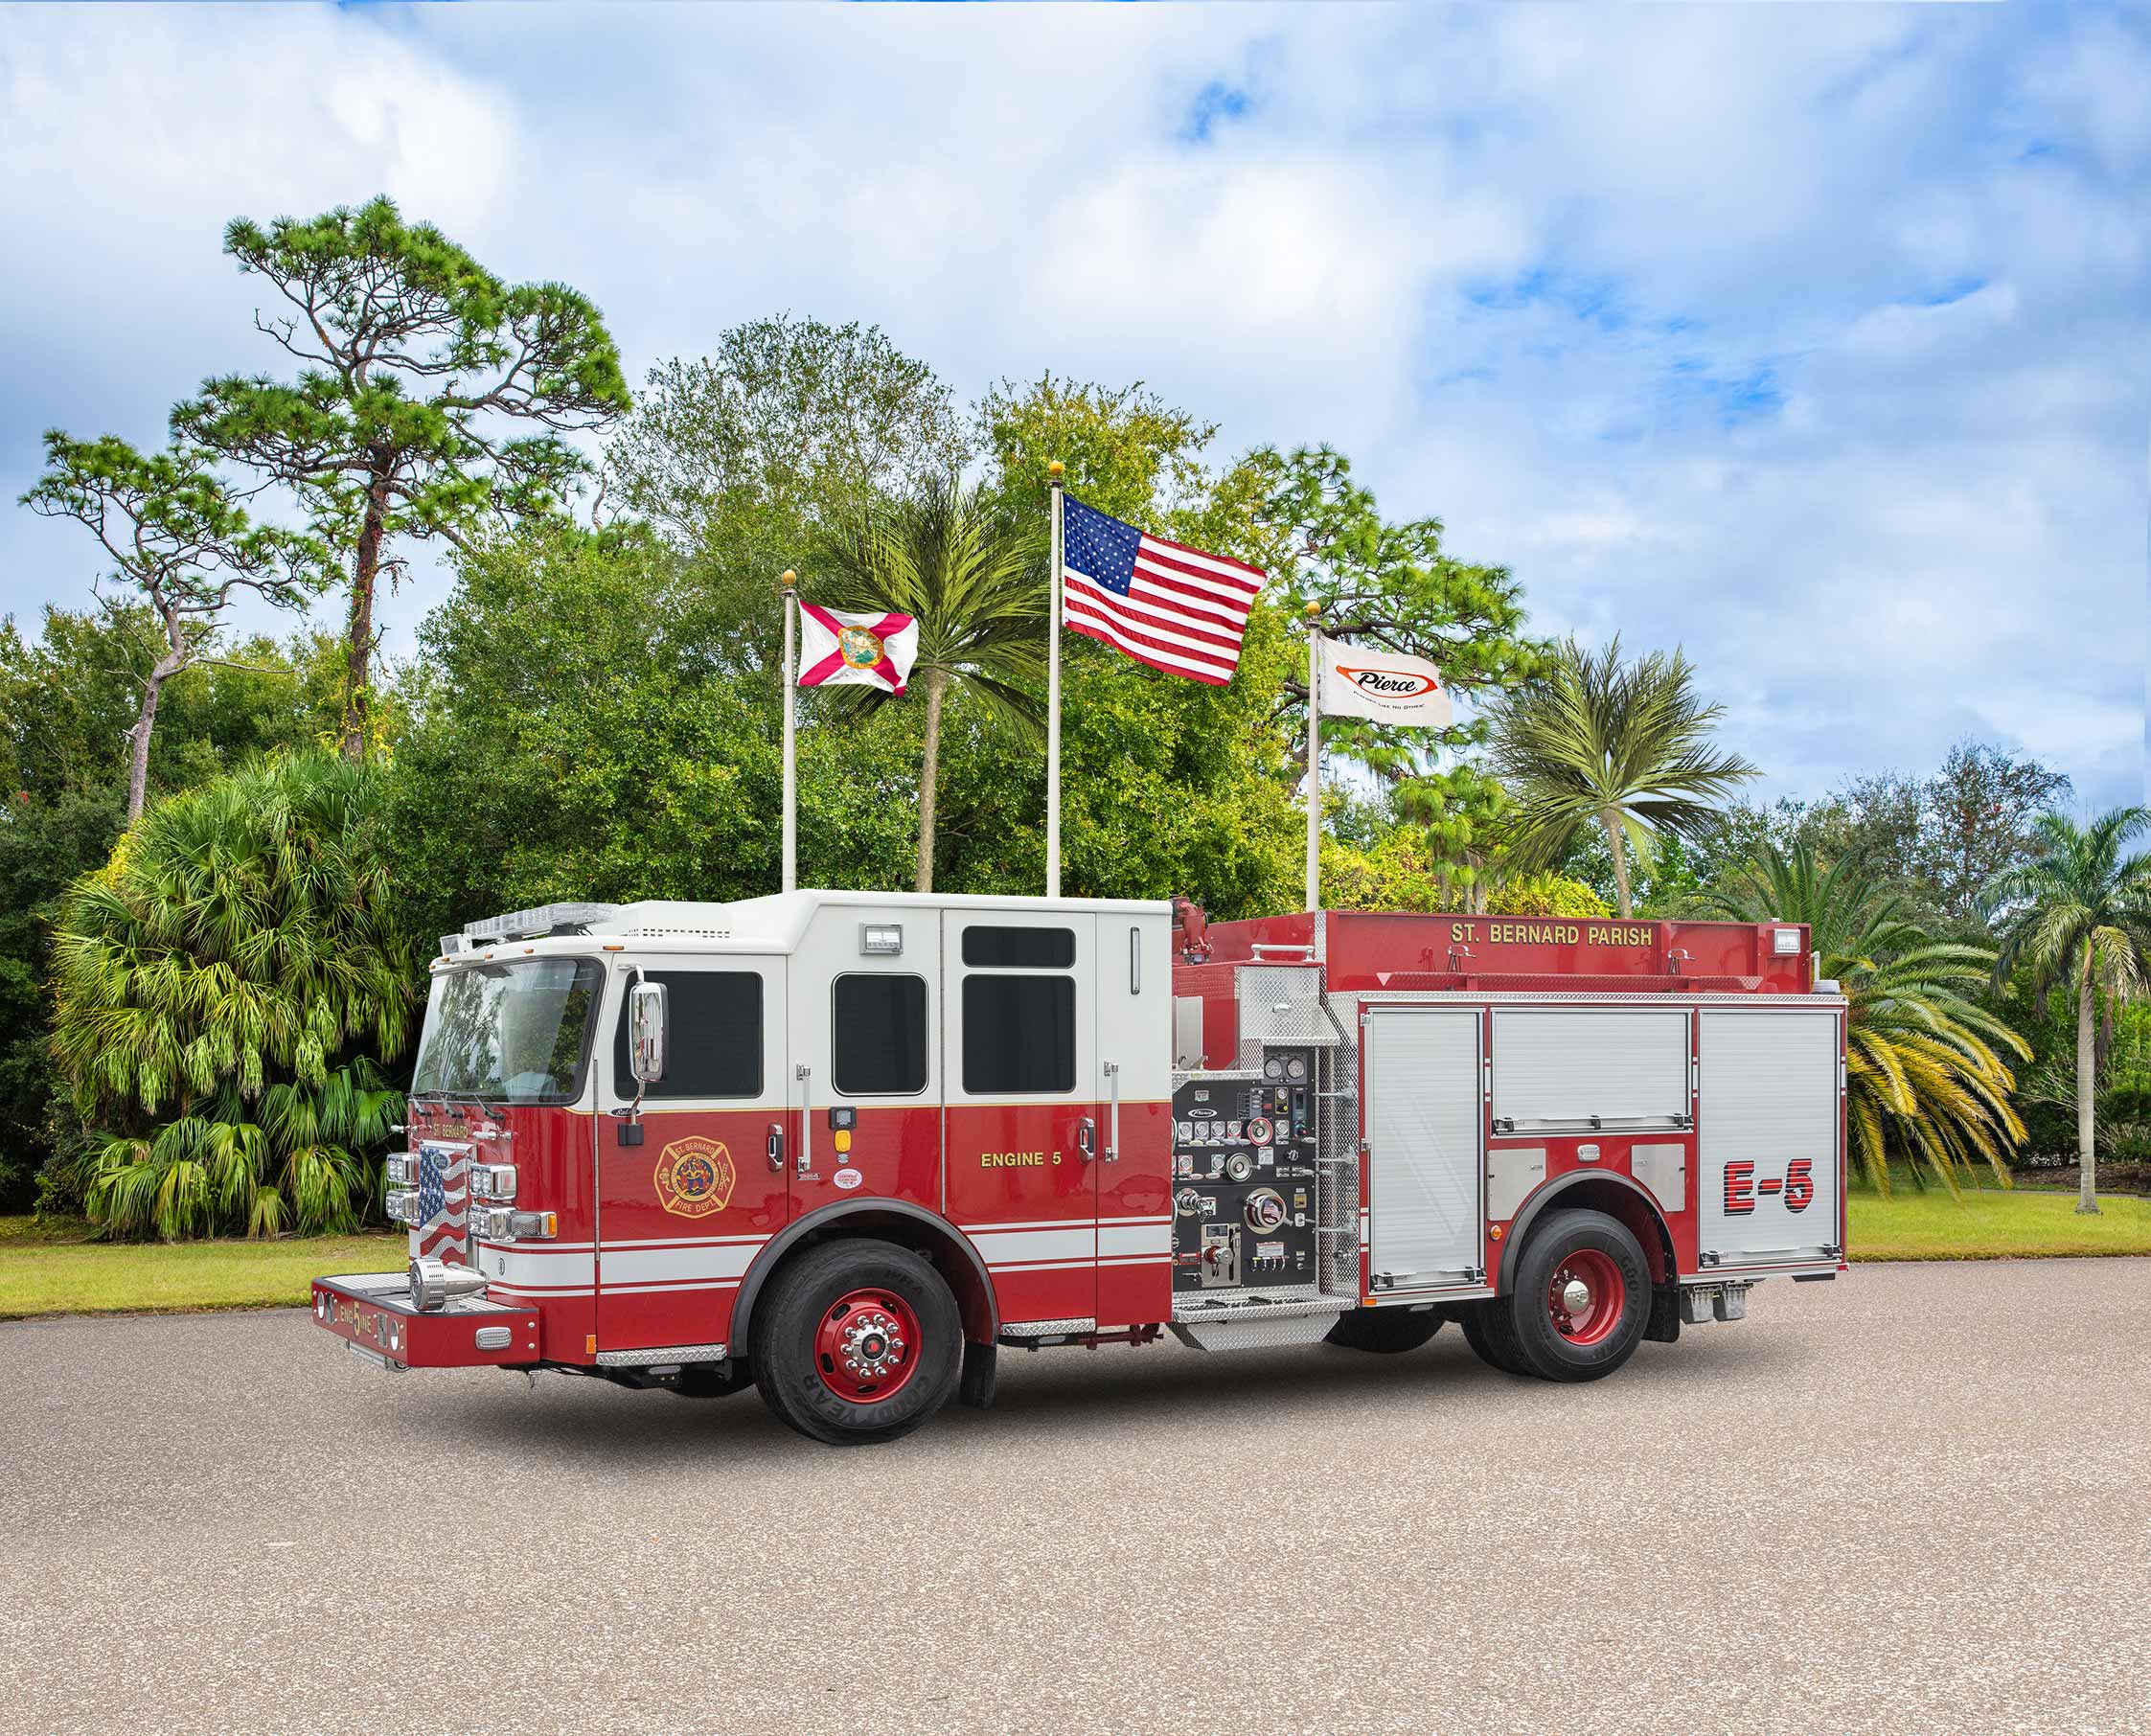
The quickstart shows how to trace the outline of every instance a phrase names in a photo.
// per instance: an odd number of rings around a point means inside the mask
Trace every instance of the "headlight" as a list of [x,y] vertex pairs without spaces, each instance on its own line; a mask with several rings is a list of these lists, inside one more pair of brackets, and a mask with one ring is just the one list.
[[415,1227],[423,1222],[419,1194],[413,1190],[388,1194],[384,1205],[385,1214],[392,1221]]
[[473,1198],[511,1203],[516,1197],[517,1173],[514,1164],[475,1164],[470,1168],[470,1185]]
[[408,1187],[416,1185],[419,1179],[416,1154],[406,1152],[389,1154],[385,1159],[384,1165],[387,1181],[396,1185]]

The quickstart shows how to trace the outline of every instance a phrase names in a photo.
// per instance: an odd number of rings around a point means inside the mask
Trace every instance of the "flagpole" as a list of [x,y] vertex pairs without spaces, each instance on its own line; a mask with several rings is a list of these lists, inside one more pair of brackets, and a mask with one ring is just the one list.
[[1320,837],[1319,721],[1321,675],[1321,635],[1316,624],[1320,605],[1311,602],[1306,607],[1309,657],[1307,776],[1307,826],[1305,876],[1306,908],[1311,912],[1319,910],[1319,843]]
[[1061,797],[1060,695],[1063,547],[1063,463],[1057,460],[1049,463],[1051,514],[1050,542],[1046,827],[1046,895],[1051,899],[1061,897],[1060,815]]
[[782,829],[782,890],[786,893],[796,891],[796,820],[795,702],[796,694],[795,643],[797,604],[795,572],[787,569],[781,579],[785,629],[783,677],[784,699],[782,747],[783,807]]

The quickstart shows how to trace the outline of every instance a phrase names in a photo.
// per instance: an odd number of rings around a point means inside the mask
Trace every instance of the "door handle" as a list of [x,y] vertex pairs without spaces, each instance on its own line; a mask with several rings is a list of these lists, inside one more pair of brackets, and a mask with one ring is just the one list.
[[801,1144],[796,1167],[798,1176],[805,1176],[812,1175],[812,1115],[810,1080],[812,1069],[807,1063],[797,1063],[794,1076],[802,1083],[801,1122]]
[[767,1125],[766,1151],[771,1171],[782,1171],[785,1160],[784,1150],[785,1138],[782,1123],[772,1123]]
[[1104,1158],[1107,1163],[1116,1162],[1119,1156],[1120,1107],[1119,1063],[1109,1062],[1103,1065],[1110,1084],[1110,1114]]
[[1077,1146],[1082,1161],[1087,1163],[1094,1160],[1096,1155],[1096,1123],[1092,1117],[1085,1116],[1079,1120],[1077,1131]]

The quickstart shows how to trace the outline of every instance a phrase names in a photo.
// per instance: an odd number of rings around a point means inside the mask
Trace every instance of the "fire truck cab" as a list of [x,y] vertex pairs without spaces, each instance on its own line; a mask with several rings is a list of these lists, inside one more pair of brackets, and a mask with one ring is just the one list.
[[1206,1351],[1316,1341],[1382,1353],[1414,1349],[1453,1320],[1481,1359],[1505,1373],[1573,1382],[1611,1373],[1644,1340],[1743,1315],[1754,1283],[1834,1278],[1843,1268],[1843,999],[1816,981],[1800,926],[1314,912],[1210,925],[1183,902],[807,892],[726,903],[562,904],[489,919],[442,939],[410,1094],[407,1150],[388,1159],[388,1210],[410,1233],[406,1269],[315,1280],[315,1320],[385,1369],[482,1365],[558,1371],[706,1398],[758,1386],[776,1416],[817,1440],[893,1439],[953,1399],[990,1404],[998,1351],[1176,1338]]

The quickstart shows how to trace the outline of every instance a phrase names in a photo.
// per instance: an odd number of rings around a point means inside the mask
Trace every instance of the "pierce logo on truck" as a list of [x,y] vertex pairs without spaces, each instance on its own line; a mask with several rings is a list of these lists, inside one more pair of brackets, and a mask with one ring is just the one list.
[[695,1136],[666,1145],[654,1170],[654,1189],[665,1212],[696,1219],[721,1210],[729,1201],[736,1180],[736,1169],[723,1143]]

